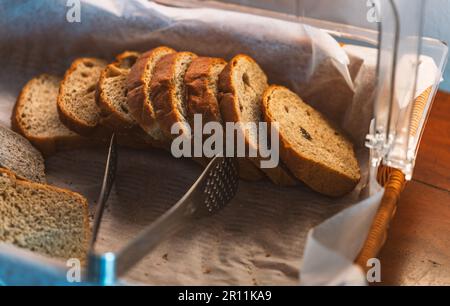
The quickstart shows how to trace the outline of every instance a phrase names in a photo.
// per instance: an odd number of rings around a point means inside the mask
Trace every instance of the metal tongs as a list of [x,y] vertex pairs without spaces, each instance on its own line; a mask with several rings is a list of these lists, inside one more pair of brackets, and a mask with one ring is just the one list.
[[195,219],[213,215],[227,205],[235,195],[237,191],[239,179],[238,167],[236,161],[232,158],[217,156],[211,160],[198,179],[181,199],[165,213],[141,232],[137,237],[116,253],[111,252],[97,254],[94,249],[104,210],[107,201],[116,176],[118,154],[117,149],[116,137],[113,133],[111,138],[105,172],[96,210],[88,260],[87,273],[88,281],[101,285],[112,285],[116,283],[119,277],[123,275],[149,253],[162,241],[186,226]]

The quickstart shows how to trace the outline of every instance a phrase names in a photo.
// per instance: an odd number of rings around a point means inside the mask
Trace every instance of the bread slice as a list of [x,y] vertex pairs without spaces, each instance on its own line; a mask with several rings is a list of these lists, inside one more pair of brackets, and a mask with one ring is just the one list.
[[[135,63],[139,56],[138,52],[125,51],[116,57],[116,61],[108,65],[101,73],[96,92],[96,102],[100,109],[100,117],[99,121],[101,125],[116,133],[119,145],[139,149],[145,149],[151,147],[154,143],[153,139],[149,136],[139,127],[131,114],[127,101],[127,81],[131,68]],[[98,138],[102,138],[106,131],[101,131]]]
[[150,96],[159,125],[166,138],[172,139],[178,136],[171,133],[171,129],[174,124],[180,124],[181,133],[188,133],[186,128],[187,120],[186,103],[184,79],[187,70],[192,61],[198,56],[189,52],[178,52],[164,56],[157,64],[155,68],[155,72],[150,85]]
[[58,149],[71,148],[87,142],[88,140],[71,131],[60,121],[57,108],[57,99],[59,87],[61,79],[55,76],[43,74],[30,80],[23,88],[17,100],[13,113],[11,121],[13,129],[24,136],[45,155],[53,154]]
[[150,83],[153,77],[155,70],[157,64],[161,58],[168,54],[175,53],[175,50],[163,46],[151,50],[141,55],[131,69],[128,76],[127,83],[127,102],[131,116],[134,118],[141,128],[151,136],[154,140],[163,142],[167,141],[160,128],[157,122],[155,113],[153,108],[153,104],[150,98],[151,94],[150,89]]
[[[57,109],[57,99],[60,79],[54,76],[45,75],[41,75],[29,81],[23,89],[16,103],[12,118],[12,125],[14,129],[24,136],[40,150],[43,154],[47,156],[52,154],[59,150],[64,150],[85,147],[107,146],[109,140],[109,135],[108,131],[99,129],[88,138],[79,135],[67,128],[60,120]],[[130,131],[124,132],[117,132],[118,143],[121,145],[134,148],[147,148],[151,145],[147,143],[142,131],[131,129]]]
[[[228,64],[219,76],[220,104],[221,113],[225,122],[246,123],[254,123],[258,124],[263,120],[262,116],[261,103],[262,96],[265,90],[268,86],[266,75],[255,61],[250,57],[246,55],[237,55]],[[295,179],[283,165],[273,168],[261,169],[275,184],[285,186],[293,186],[298,183]],[[243,131],[246,136],[246,145],[258,151],[257,135]],[[261,158],[248,158],[259,167]]]
[[193,60],[187,71],[184,79],[186,90],[186,108],[187,118],[190,125],[193,126],[194,118],[194,114],[201,114],[204,124],[211,122],[217,122],[222,123],[222,119],[218,99],[218,81],[219,75],[223,70],[227,64],[227,62],[221,58],[199,57]]
[[19,247],[24,248],[53,257],[64,259],[77,258],[82,262],[86,259],[89,235],[88,207],[86,199],[79,195],[70,191],[42,184],[19,180],[9,171],[0,168],[0,241],[13,244]]
[[107,65],[105,61],[94,58],[79,58],[73,62],[71,66],[67,71],[60,85],[57,103],[60,119],[67,127],[81,135],[92,135],[96,130],[99,124],[100,118],[100,110],[95,101],[95,94],[99,78],[101,73]]
[[[223,122],[218,101],[218,82],[219,76],[227,64],[225,60],[219,58],[199,57],[193,60],[186,73],[185,78],[187,115],[187,119],[192,129],[195,114],[202,114],[203,125],[209,122]],[[242,179],[254,181],[262,179],[264,176],[262,172],[246,159],[239,159],[239,172]]]
[[0,168],[5,168],[15,173],[18,177],[32,181],[41,183],[45,183],[45,168],[44,159],[39,151],[34,148],[28,140],[4,126],[0,125]]
[[137,124],[130,112],[127,100],[127,80],[129,72],[139,56],[139,53],[135,52],[126,51],[116,57],[116,61],[106,66],[106,67],[101,73],[96,92],[96,100],[100,110],[100,123],[115,131],[123,130],[127,130],[137,125]]
[[334,197],[342,196],[353,190],[360,180],[360,169],[351,142],[328,121],[325,117],[301,100],[297,95],[286,88],[279,86],[271,86],[265,91],[263,99],[263,112],[266,121],[271,123],[275,122],[279,123],[280,147],[280,156],[296,177],[317,192]]

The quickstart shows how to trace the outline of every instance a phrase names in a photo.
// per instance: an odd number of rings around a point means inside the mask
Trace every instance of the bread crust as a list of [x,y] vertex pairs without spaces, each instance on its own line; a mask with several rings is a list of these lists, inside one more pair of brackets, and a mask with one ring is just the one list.
[[[283,161],[295,176],[302,181],[312,189],[318,192],[331,197],[339,197],[344,195],[353,190],[358,183],[360,179],[353,179],[338,172],[325,164],[318,163],[305,157],[301,153],[296,151],[291,145],[289,139],[283,133],[279,132],[280,142],[280,156]],[[269,109],[269,98],[275,90],[289,90],[283,86],[271,85],[264,93],[262,102],[264,119],[270,125],[271,123],[277,121],[273,117]]]
[[[100,123],[110,129],[116,132],[119,145],[136,149],[147,149],[152,147],[165,148],[165,143],[156,140],[144,132],[138,124],[133,115],[132,114],[133,120],[125,117],[114,108],[108,99],[103,86],[103,81],[107,78],[109,73],[126,73],[127,75],[126,86],[128,91],[129,86],[130,74],[138,60],[143,58],[139,53],[131,51],[126,51],[116,56],[116,61],[106,67],[102,72],[96,93],[97,95],[96,100],[101,110],[101,116]],[[131,67],[121,68],[125,60],[132,60],[135,64]],[[136,75],[131,77],[133,86],[136,84]],[[129,107],[129,100],[130,96],[127,92],[127,103]],[[160,47],[159,51],[169,49],[169,48]],[[141,86],[135,89],[141,90],[145,86]],[[138,102],[143,104],[143,99]],[[128,72],[124,71],[126,69],[130,70]],[[147,52],[147,55],[153,51]],[[144,78],[140,74],[139,77]],[[135,69],[135,75],[137,73]],[[140,94],[144,94],[142,91]]]
[[216,93],[210,90],[209,78],[212,73],[212,69],[217,65],[225,67],[227,63],[223,58],[199,57],[194,59],[188,69],[184,79],[186,88],[186,107],[188,120],[192,127],[193,125],[194,114],[201,114],[203,119],[203,123],[212,122],[217,122],[222,123],[222,117],[221,117],[219,104]]
[[[158,63],[150,86],[151,90],[151,100],[153,101],[156,118],[164,134],[168,139],[172,139],[178,135],[172,135],[171,130],[172,126],[177,123],[181,123],[182,133],[188,133],[183,124],[185,118],[179,110],[177,106],[176,85],[174,81],[176,77],[176,70],[178,61],[185,57],[189,57],[194,60],[197,56],[190,52],[178,52],[164,56]],[[184,98],[185,93],[182,93]]]
[[[53,137],[38,137],[29,133],[22,123],[21,117],[26,101],[26,97],[34,82],[39,78],[53,78],[53,76],[46,74],[42,74],[27,82],[27,83],[22,89],[16,101],[11,118],[11,126],[13,130],[27,138],[39,151],[46,156],[54,154],[57,150],[74,148],[92,143],[90,140],[74,133],[73,135],[64,137],[63,136]],[[56,99],[54,103],[57,103]]]
[[[221,115],[225,122],[242,122],[241,113],[238,96],[236,91],[236,87],[233,82],[233,70],[237,67],[238,61],[243,60],[249,61],[257,65],[257,64],[250,56],[243,54],[239,54],[232,59],[221,73],[219,78],[220,104]],[[256,167],[264,172],[274,184],[281,186],[295,186],[298,182],[289,172],[285,166],[278,165],[280,166],[271,169],[267,168],[261,169],[259,168],[261,159],[259,156],[255,158],[248,158]],[[246,146],[251,146],[248,139],[246,136]]]
[[78,58],[72,63],[70,67],[66,72],[60,86],[59,91],[57,102],[58,107],[58,111],[61,122],[65,125],[70,129],[81,135],[88,136],[95,132],[99,125],[99,121],[92,125],[72,117],[71,112],[66,108],[64,103],[63,98],[66,92],[66,82],[68,81],[68,77],[77,69],[78,65],[82,64],[84,61],[88,60],[97,62],[102,60],[94,58]]
[[116,110],[111,104],[111,102],[108,98],[104,84],[110,73],[124,74],[128,75],[131,67],[121,68],[122,64],[127,60],[135,60],[141,55],[137,52],[129,51],[125,51],[117,56],[115,61],[107,66],[102,72],[100,76],[96,92],[96,102],[101,111],[100,123],[103,125],[108,127],[115,131],[126,130],[130,129],[136,125],[136,121],[132,120]]
[[[154,129],[157,122],[151,101],[149,101],[149,89],[151,80],[147,80],[147,76],[149,67],[149,63],[158,59],[163,52],[169,54],[177,52],[169,47],[162,46],[144,53],[139,57],[131,69],[127,81],[127,87],[128,91],[127,96],[127,102],[132,116],[141,127],[143,129],[148,132],[150,130]],[[159,139],[158,140],[163,141],[163,139]]]

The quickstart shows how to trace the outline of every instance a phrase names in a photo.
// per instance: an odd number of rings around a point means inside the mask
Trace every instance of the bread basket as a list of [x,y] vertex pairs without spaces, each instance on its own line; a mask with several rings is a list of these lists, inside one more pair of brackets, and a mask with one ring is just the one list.
[[[412,6],[410,0],[382,0],[382,7],[367,7],[365,1],[342,0],[330,2],[313,0],[299,1],[283,1],[283,6],[273,1],[198,1],[159,0],[154,2],[183,9],[206,7],[220,10],[235,11],[306,24],[322,29],[331,35],[341,44],[350,45],[366,46],[378,51],[377,80],[374,119],[366,144],[371,153],[370,161],[371,171],[377,178],[380,185],[384,187],[384,194],[363,246],[351,260],[364,270],[369,269],[367,265],[369,259],[376,257],[386,240],[390,223],[395,214],[398,200],[406,182],[412,178],[415,160],[422,133],[446,62],[447,46],[440,41],[421,37],[422,11],[425,0],[415,0]],[[56,266],[19,250],[4,249],[0,245],[0,262],[12,263],[8,267],[16,267],[14,273],[22,273],[31,269],[35,269],[36,282],[47,283],[61,283]],[[431,75],[431,87],[416,89],[419,55],[425,55],[433,60],[437,67],[436,75]],[[415,63],[406,68],[401,58],[409,53]],[[397,84],[399,70],[407,74],[407,84]],[[136,8],[143,7],[149,2],[136,0]],[[401,106],[396,102],[400,91],[403,98]],[[379,19],[372,9],[384,16],[387,21]],[[412,91],[399,90],[400,85],[407,87]],[[414,98],[419,91],[424,91],[418,98]],[[0,264],[0,278],[4,271]],[[123,46],[118,46],[121,52],[124,50]],[[26,279],[25,284],[34,280]],[[133,44],[125,48],[135,48]],[[65,272],[66,267],[59,267]],[[41,278],[37,275],[47,275]]]

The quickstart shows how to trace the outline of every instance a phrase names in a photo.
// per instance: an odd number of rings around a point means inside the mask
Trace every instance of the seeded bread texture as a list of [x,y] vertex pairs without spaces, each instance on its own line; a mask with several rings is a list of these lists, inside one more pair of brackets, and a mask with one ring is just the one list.
[[297,95],[286,88],[279,86],[271,86],[265,91],[263,99],[263,112],[266,121],[272,123],[276,121],[279,125],[280,147],[280,155],[283,161],[295,175],[300,180],[317,192],[334,197],[342,196],[353,190],[360,180],[360,169],[351,142],[340,132],[321,114],[303,101]]
[[25,137],[37,148],[45,155],[53,154],[57,149],[65,149],[77,147],[89,141],[85,138],[80,136],[70,130],[60,121],[57,108],[57,99],[59,87],[61,79],[55,76],[43,74],[34,78],[27,83],[22,90],[18,98],[12,115],[11,122],[13,129],[21,134]]
[[94,134],[99,124],[100,118],[100,108],[97,106],[95,97],[97,85],[101,73],[107,64],[105,61],[93,58],[79,58],[73,62],[71,66],[67,71],[60,85],[57,103],[60,119],[67,127],[81,135],[87,136]]
[[86,199],[76,193],[47,185],[25,181],[16,178],[13,173],[7,170],[0,169],[0,241],[13,244],[19,247],[28,249],[49,256],[64,259],[77,258],[84,262],[86,258],[89,237],[90,233],[88,217],[88,208]]
[[127,79],[132,66],[133,66],[140,54],[136,52],[125,51],[116,57],[116,61],[106,66],[106,68],[101,73],[97,88],[97,95],[96,100],[100,110],[100,123],[115,131],[122,130],[129,130],[137,124],[131,114],[127,101]]
[[[214,122],[223,123],[218,100],[218,82],[219,76],[227,64],[225,60],[219,58],[199,57],[193,60],[187,71],[185,76],[187,115],[188,121],[192,129],[194,122],[194,114],[202,114],[203,125],[209,122]],[[246,159],[238,159],[239,163],[239,174],[242,179],[254,181],[262,179],[264,177],[262,172]]]
[[187,116],[184,77],[188,68],[191,63],[197,56],[189,52],[177,52],[165,56],[158,62],[150,85],[151,97],[153,104],[156,117],[160,127],[166,138],[171,139],[179,136],[171,133],[171,129],[174,124],[179,124],[181,129],[179,133],[188,133],[186,128],[187,122]]
[[131,69],[127,79],[127,102],[131,115],[141,128],[152,137],[155,141],[166,142],[168,141],[162,132],[156,119],[156,116],[151,98],[150,84],[155,72],[155,68],[160,59],[166,55],[176,52],[173,49],[163,46],[151,50],[141,55]]
[[[250,57],[246,55],[237,55],[228,64],[219,76],[220,106],[222,116],[225,122],[245,123],[254,123],[257,125],[263,121],[262,115],[261,104],[262,95],[268,86],[267,78],[265,74],[256,62]],[[274,184],[285,186],[293,186],[297,184],[296,180],[289,172],[285,166],[281,165],[275,168],[267,168],[261,169],[269,178]],[[253,133],[243,131],[245,134],[247,146],[253,148],[257,151],[258,146],[257,135]],[[248,158],[259,168],[261,158]]]
[[28,140],[4,126],[0,124],[0,168],[8,169],[17,175],[18,177],[32,181],[41,183],[45,183],[45,168],[44,159],[40,152],[35,148],[31,144]]

